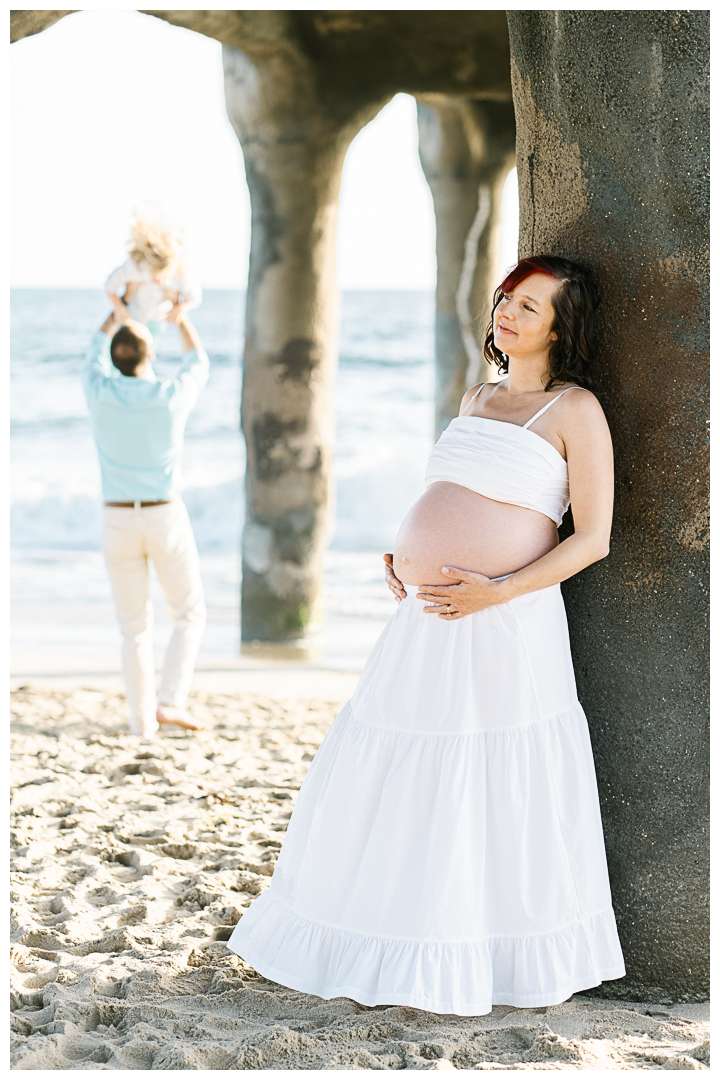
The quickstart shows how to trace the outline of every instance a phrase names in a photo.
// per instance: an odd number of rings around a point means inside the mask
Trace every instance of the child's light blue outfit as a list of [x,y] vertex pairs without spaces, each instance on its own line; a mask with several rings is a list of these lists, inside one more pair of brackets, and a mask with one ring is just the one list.
[[155,349],[157,349],[167,326],[167,321],[165,320],[160,321],[152,320],[146,324],[152,335]]

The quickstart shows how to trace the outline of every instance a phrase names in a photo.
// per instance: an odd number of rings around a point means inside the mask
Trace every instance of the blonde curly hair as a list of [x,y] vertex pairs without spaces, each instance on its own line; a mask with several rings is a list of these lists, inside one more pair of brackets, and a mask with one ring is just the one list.
[[167,270],[182,271],[181,253],[182,245],[180,237],[158,221],[138,213],[132,231],[129,251],[132,259],[138,263],[145,261],[156,270],[163,271]]

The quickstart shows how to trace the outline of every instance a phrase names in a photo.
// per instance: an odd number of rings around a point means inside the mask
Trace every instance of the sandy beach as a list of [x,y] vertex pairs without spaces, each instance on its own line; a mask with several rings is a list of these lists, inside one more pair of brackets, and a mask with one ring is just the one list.
[[13,692],[12,1068],[33,1070],[266,1069],[341,1070],[452,1069],[708,1069],[708,1005],[607,1000],[589,991],[553,1008],[525,1010],[497,1006],[487,1017],[459,1018],[394,1007],[366,1008],[344,998],[326,1002],[267,982],[225,947],[232,928],[256,895],[268,886],[300,784],[323,736],[354,679],[335,678],[309,678],[259,682],[218,680],[215,692],[207,679],[189,701],[193,713],[208,729],[194,736],[168,728],[154,741],[135,741],[127,732],[124,701],[119,690],[100,685],[26,686]]

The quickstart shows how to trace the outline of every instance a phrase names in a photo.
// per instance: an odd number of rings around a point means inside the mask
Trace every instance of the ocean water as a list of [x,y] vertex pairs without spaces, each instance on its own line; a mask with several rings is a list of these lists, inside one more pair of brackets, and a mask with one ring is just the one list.
[[[119,648],[109,585],[102,560],[100,473],[79,377],[89,339],[108,311],[101,290],[13,290],[11,301],[11,540],[12,548],[13,670],[18,674],[119,670]],[[430,292],[350,292],[342,295],[339,358],[336,382],[335,521],[325,561],[321,625],[315,653],[322,664],[358,669],[395,605],[383,582],[381,553],[391,549],[396,530],[407,509],[423,490],[423,466],[432,444],[432,364],[434,301]],[[183,461],[184,495],[198,541],[210,618],[198,666],[226,663],[239,655],[240,540],[243,521],[244,444],[239,427],[244,295],[233,291],[209,291],[193,317],[211,358],[211,378],[188,422]],[[158,354],[157,372],[171,374],[181,353],[176,329],[169,327]],[[158,583],[153,582],[159,656],[169,633]]]

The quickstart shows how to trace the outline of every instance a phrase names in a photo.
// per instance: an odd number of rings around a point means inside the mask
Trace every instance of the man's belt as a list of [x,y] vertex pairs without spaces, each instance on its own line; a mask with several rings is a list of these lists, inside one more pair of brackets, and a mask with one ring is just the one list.
[[126,502],[105,502],[104,506],[115,507],[121,507],[132,508],[136,506],[145,507],[169,504],[172,500],[158,500],[156,501]]

